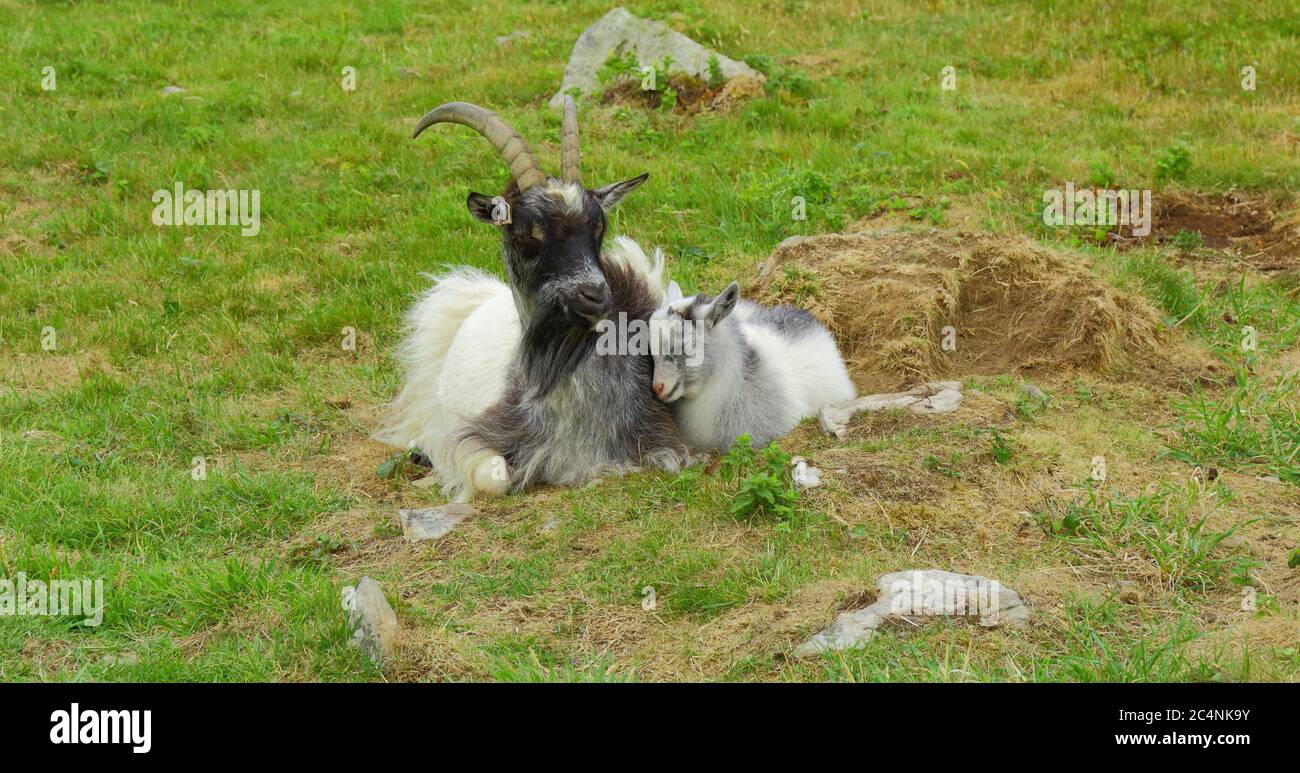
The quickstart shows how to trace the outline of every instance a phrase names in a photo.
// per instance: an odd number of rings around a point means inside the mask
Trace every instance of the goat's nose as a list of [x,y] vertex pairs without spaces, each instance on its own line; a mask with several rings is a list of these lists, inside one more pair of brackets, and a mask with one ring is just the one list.
[[590,320],[596,320],[604,317],[609,310],[610,300],[610,294],[607,286],[602,283],[591,282],[580,285],[575,290],[569,304],[572,311],[580,316]]
[[653,386],[653,390],[656,396],[662,396],[664,389],[664,384],[661,382],[656,382],[651,386]]
[[578,288],[577,294],[580,300],[593,307],[603,307],[608,301],[609,294],[606,286],[601,284],[593,283],[589,283],[583,285]]

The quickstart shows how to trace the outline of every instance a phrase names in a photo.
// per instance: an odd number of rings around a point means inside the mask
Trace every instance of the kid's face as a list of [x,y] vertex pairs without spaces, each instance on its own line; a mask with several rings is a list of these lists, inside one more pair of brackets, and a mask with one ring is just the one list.
[[698,371],[703,362],[703,337],[700,323],[688,317],[691,299],[684,299],[669,304],[652,315],[650,325],[654,368],[652,386],[655,396],[663,402],[668,403],[695,395]]

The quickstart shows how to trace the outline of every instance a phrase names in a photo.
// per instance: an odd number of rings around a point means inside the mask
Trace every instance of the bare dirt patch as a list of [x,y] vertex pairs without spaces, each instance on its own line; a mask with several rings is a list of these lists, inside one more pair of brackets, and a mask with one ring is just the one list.
[[[1174,342],[1159,330],[1159,315],[1144,299],[1107,286],[1074,257],[1033,244],[1028,239],[937,230],[912,232],[885,229],[854,234],[791,238],[778,247],[760,269],[754,293],[762,301],[794,303],[812,311],[836,335],[860,389],[885,392],[931,378],[1082,370],[1117,376],[1137,370],[1177,370]],[[955,350],[944,350],[945,328],[953,327]]]
[[1120,226],[1107,235],[1123,248],[1145,247],[1155,245],[1178,245],[1189,234],[1198,234],[1202,249],[1185,251],[1201,257],[1212,257],[1215,251],[1243,262],[1260,271],[1277,271],[1300,267],[1300,211],[1284,216],[1278,213],[1279,202],[1273,197],[1238,191],[1211,194],[1195,193],[1157,194],[1152,201],[1153,210],[1150,234],[1140,237],[1133,236],[1131,226]]

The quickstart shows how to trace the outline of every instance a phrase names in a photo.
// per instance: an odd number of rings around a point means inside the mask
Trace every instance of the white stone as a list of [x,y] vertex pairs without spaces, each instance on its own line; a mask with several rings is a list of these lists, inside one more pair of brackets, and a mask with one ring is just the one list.
[[791,461],[793,482],[798,489],[805,489],[814,488],[821,485],[821,473],[819,469],[808,464],[804,457],[794,457]]
[[721,75],[728,80],[741,76],[766,80],[764,76],[747,65],[704,47],[660,22],[639,18],[618,6],[581,33],[575,44],[565,69],[561,89],[549,100],[552,107],[561,107],[565,94],[576,87],[582,95],[595,94],[600,88],[597,74],[614,51],[635,51],[638,62],[644,66],[657,66],[667,56],[671,57],[670,73],[685,73],[707,80],[710,74],[708,64],[710,56],[716,56]]
[[167,85],[162,88],[159,93],[164,96],[187,93],[187,90],[181,87],[173,85]]
[[369,577],[363,577],[356,586],[343,588],[344,606],[348,614],[348,625],[352,633],[351,642],[362,649],[374,664],[381,665],[385,657],[391,652],[398,633],[398,621],[395,613],[387,601],[378,583]]
[[879,597],[869,606],[840,614],[831,625],[802,644],[794,652],[795,657],[806,657],[828,652],[862,647],[881,625],[892,620],[916,620],[938,616],[976,616],[980,625],[987,627],[1002,625],[1020,627],[1027,624],[1031,613],[1017,592],[985,577],[931,569],[897,572],[884,575],[877,582]]
[[449,533],[462,521],[476,514],[476,509],[470,504],[447,504],[435,507],[415,509],[398,509],[398,518],[405,537],[408,541],[414,542],[439,539]]

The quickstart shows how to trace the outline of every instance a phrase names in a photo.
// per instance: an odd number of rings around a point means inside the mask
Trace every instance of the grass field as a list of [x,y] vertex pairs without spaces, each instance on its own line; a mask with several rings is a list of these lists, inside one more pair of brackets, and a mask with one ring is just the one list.
[[[1300,569],[1287,564],[1300,542],[1300,239],[1214,245],[1191,224],[1169,240],[1116,249],[1087,229],[1044,226],[1042,193],[1068,181],[1154,190],[1158,200],[1221,202],[1229,194],[1281,230],[1295,227],[1300,155],[1300,18],[1289,0],[1219,3],[629,2],[628,8],[768,70],[768,94],[727,112],[686,114],[581,99],[585,180],[606,183],[649,171],[651,179],[616,211],[611,230],[662,248],[687,291],[747,281],[783,238],[888,225],[1025,235],[1060,251],[1112,287],[1143,296],[1161,314],[1166,345],[1218,364],[1206,374],[1159,380],[1092,372],[966,374],[967,401],[953,416],[869,415],[841,442],[805,423],[781,446],[814,459],[828,479],[783,517],[734,518],[735,485],[718,475],[641,473],[580,490],[542,489],[480,506],[481,514],[431,546],[404,542],[395,510],[442,501],[405,466],[377,471],[394,452],[368,439],[399,382],[392,355],[404,311],[438,263],[468,263],[501,273],[497,235],[467,216],[466,191],[498,193],[508,176],[488,144],[468,130],[443,128],[409,141],[414,120],[441,101],[468,100],[498,111],[555,167],[560,115],[547,108],[575,37],[610,7],[595,3],[0,3],[0,509],[1,574],[106,580],[103,625],[56,617],[0,616],[0,680],[785,680],[1300,680]],[[1035,611],[1029,628],[1005,631],[940,620],[879,635],[862,651],[798,661],[788,651],[874,587],[879,575],[916,566],[984,574],[1020,591]],[[151,195],[180,181],[187,187],[260,190],[261,233],[242,237],[237,227],[155,227]],[[349,645],[340,589],[366,574],[381,582],[402,623],[400,645],[380,671]],[[1090,459],[1107,457],[1106,484],[1089,483]],[[791,195],[807,197],[808,220],[789,219]],[[1024,398],[1028,379],[1051,396],[1046,404]],[[1254,350],[1239,346],[1245,325],[1258,331]],[[955,91],[940,88],[944,67],[955,67]],[[341,88],[343,67],[356,68],[355,90]],[[1243,66],[1257,71],[1255,90],[1242,89]],[[642,609],[644,587],[655,588],[657,609]]]

